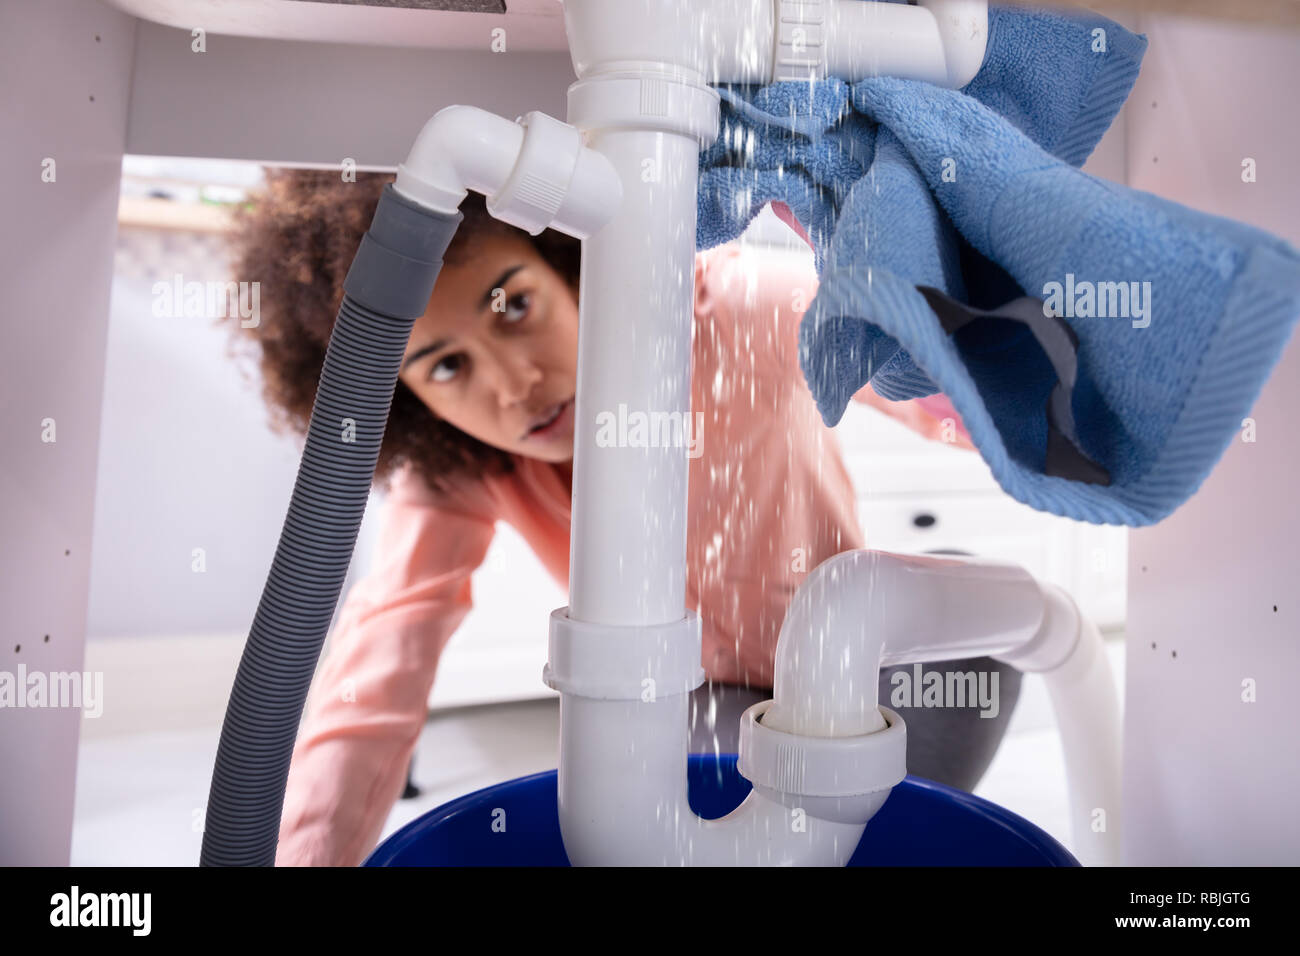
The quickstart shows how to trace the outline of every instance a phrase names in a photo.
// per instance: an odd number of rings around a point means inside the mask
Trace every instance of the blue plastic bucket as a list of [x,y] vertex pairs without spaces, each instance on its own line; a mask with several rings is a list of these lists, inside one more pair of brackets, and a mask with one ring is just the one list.
[[[909,776],[896,788],[868,826],[849,866],[1080,866],[1077,860],[1057,841],[1030,822],[986,800],[925,779]],[[558,822],[556,771],[550,770],[479,790],[428,812],[389,837],[366,860],[364,866],[568,866]],[[720,818],[739,806],[752,787],[736,770],[737,755],[693,754],[688,759],[688,797],[691,808],[705,819]],[[493,813],[499,808],[505,810],[506,832],[493,831]]]

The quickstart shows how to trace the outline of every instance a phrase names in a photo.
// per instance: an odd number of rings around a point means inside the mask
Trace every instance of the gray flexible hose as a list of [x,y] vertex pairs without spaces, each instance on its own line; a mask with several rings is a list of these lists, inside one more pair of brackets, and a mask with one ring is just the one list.
[[463,217],[433,212],[403,197],[388,183],[344,283],[344,296],[329,344],[310,421],[305,448],[274,560],[242,656],[223,725],[205,817],[200,865],[274,865],[289,766],[306,697],[351,559],[370,490],[402,358],[415,320],[426,311],[445,251]]

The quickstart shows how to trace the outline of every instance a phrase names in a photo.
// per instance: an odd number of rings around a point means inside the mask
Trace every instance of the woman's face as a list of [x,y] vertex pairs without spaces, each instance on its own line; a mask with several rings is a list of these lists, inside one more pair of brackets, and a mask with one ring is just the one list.
[[398,376],[438,417],[479,440],[506,451],[551,462],[569,461],[573,458],[578,319],[577,291],[547,263],[526,236],[490,236],[473,241],[464,264],[443,264],[425,314],[416,320]]

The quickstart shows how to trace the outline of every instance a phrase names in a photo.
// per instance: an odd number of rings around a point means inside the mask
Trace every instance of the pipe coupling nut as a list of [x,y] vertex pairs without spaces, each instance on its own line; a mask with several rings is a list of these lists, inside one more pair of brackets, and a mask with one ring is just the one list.
[[767,700],[749,707],[741,717],[738,770],[762,794],[792,808],[802,808],[811,816],[842,823],[865,824],[884,803],[893,787],[906,777],[906,728],[901,716],[884,705],[878,708],[888,726],[875,733],[842,737],[820,737],[789,734],[764,726],[760,719],[775,701]]
[[580,135],[576,129],[537,111],[533,111],[515,120],[525,129],[520,152],[510,176],[497,192],[487,198],[486,206],[492,217],[522,229],[532,235],[538,235],[553,221],[573,177],[577,154],[581,147]]
[[598,624],[571,619],[566,606],[553,611],[550,618],[549,659],[543,670],[543,682],[558,692],[596,699],[652,701],[658,697],[688,693],[703,684],[706,676],[701,664],[701,622],[697,613],[688,609],[681,620],[664,624],[624,625]]

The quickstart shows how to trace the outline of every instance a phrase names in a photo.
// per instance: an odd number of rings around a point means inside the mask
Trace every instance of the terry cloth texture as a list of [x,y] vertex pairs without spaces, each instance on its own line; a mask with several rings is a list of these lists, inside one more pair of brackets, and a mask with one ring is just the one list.
[[[1164,519],[1197,490],[1233,439],[1281,354],[1300,312],[1300,254],[1292,245],[1261,230],[1088,175],[1079,168],[1115,117],[1135,82],[1147,40],[1096,14],[990,7],[988,48],[980,73],[960,92],[897,77],[722,87],[721,135],[701,156],[697,248],[706,249],[736,237],[767,202],[785,202],[809,236],[821,283],[800,327],[800,365],[825,424],[837,424],[851,396],[865,384],[892,401],[946,393],[1004,491],[1035,509],[1090,522],[1142,526]],[[1041,301],[1049,322],[1037,329],[1024,322],[1026,297]]]

